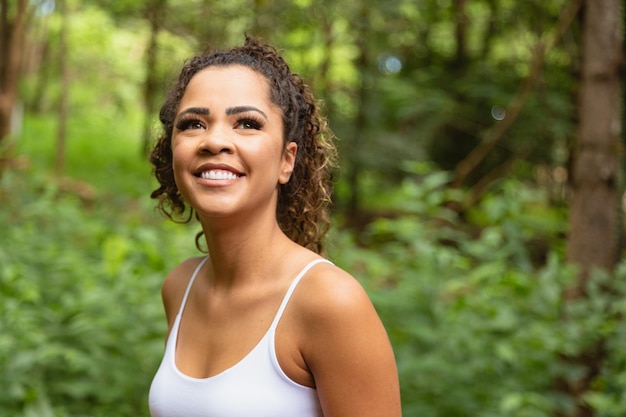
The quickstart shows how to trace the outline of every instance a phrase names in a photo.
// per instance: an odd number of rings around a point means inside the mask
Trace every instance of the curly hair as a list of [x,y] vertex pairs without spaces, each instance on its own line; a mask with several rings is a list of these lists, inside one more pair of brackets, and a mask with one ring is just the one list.
[[[185,203],[175,183],[172,162],[173,157],[171,143],[175,116],[187,86],[194,75],[207,67],[239,65],[247,67],[264,76],[268,83],[270,91],[270,100],[281,109],[284,135],[283,146],[294,141],[298,147],[294,170],[289,181],[279,186],[276,217],[281,230],[293,241],[318,253],[323,251],[323,238],[329,228],[330,221],[328,207],[331,202],[332,185],[331,170],[336,160],[336,151],[332,133],[328,127],[326,119],[321,114],[312,93],[301,77],[291,71],[288,65],[275,48],[256,39],[247,36],[243,46],[200,54],[188,60],[181,70],[177,81],[167,95],[159,113],[162,132],[150,154],[154,174],[160,186],[151,193],[152,198],[158,199],[157,208],[171,220],[188,223],[194,216],[194,210]],[[200,242],[203,232],[199,232],[196,238],[196,246],[200,249]]]

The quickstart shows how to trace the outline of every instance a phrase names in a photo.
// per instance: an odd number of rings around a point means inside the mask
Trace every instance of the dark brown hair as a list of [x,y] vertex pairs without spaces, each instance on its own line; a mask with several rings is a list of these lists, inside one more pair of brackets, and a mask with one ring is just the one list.
[[[238,65],[247,67],[264,76],[268,82],[271,101],[281,109],[284,135],[283,143],[295,142],[298,147],[294,171],[286,184],[280,185],[277,209],[277,219],[280,227],[289,238],[303,246],[320,253],[322,252],[322,240],[329,227],[328,206],[331,200],[331,170],[336,158],[336,149],[333,142],[333,136],[328,128],[326,120],[321,114],[310,89],[298,75],[293,73],[275,48],[248,36],[243,46],[201,54],[192,58],[183,66],[176,83],[169,92],[160,110],[162,132],[150,154],[150,160],[160,186],[150,194],[152,198],[158,199],[158,209],[170,219],[186,223],[194,216],[193,208],[187,206],[175,183],[172,165],[172,153],[171,142],[174,120],[187,85],[195,74],[208,67]],[[199,248],[200,232],[195,240]]]

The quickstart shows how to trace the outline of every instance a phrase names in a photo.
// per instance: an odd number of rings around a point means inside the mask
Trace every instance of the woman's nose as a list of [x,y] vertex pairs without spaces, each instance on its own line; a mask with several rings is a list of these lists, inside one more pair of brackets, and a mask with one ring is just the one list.
[[233,144],[230,135],[229,129],[224,127],[217,126],[213,126],[207,130],[199,144],[199,152],[204,153],[208,152],[212,154],[227,153],[232,153],[233,149]]

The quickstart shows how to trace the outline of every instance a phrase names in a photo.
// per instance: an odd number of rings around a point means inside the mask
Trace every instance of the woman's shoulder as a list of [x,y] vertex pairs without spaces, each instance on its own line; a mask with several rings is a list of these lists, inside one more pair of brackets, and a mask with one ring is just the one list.
[[397,373],[393,351],[384,327],[370,299],[362,285],[350,274],[337,266],[322,264],[312,269],[302,281],[297,295],[298,329],[294,332],[302,357],[314,379],[319,397],[331,415],[382,416],[401,416],[401,411]]
[[333,321],[340,317],[348,319],[374,309],[369,297],[362,285],[355,277],[340,267],[330,263],[325,262],[318,264],[308,272],[299,285],[299,291],[294,295],[301,314],[314,322],[321,323],[327,320]]

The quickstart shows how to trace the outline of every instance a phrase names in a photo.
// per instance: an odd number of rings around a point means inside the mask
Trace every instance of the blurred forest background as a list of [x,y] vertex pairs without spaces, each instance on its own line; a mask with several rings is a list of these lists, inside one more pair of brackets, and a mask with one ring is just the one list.
[[166,325],[160,302],[160,283],[168,269],[197,252],[193,244],[197,225],[177,225],[160,218],[148,196],[155,186],[145,154],[158,129],[157,114],[163,94],[186,58],[203,48],[240,45],[246,33],[272,41],[322,100],[341,147],[341,169],[337,172],[333,227],[329,241],[329,257],[352,273],[366,286],[389,332],[397,356],[405,417],[623,417],[626,413],[626,263],[622,262],[624,234],[623,93],[623,6],[619,0],[237,0],[0,0],[0,415],[20,417],[147,416],[147,391],[162,354]]

